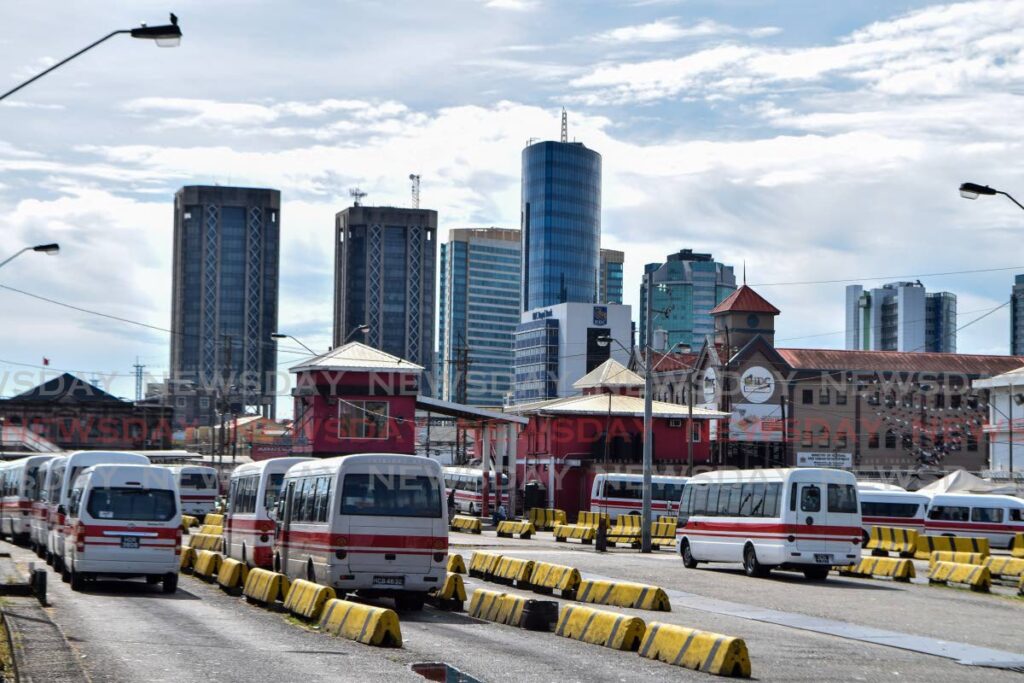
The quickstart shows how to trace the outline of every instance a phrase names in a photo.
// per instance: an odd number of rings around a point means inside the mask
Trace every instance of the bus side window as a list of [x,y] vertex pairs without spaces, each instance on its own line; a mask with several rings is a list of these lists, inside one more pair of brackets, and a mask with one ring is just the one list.
[[765,494],[765,499],[763,509],[760,516],[767,517],[779,517],[780,509],[780,503],[782,483],[771,483],[766,485]]
[[819,512],[821,509],[821,492],[819,487],[815,485],[806,485],[801,489],[800,512]]
[[677,523],[680,525],[685,525],[688,519],[690,512],[690,507],[693,497],[693,486],[685,486],[683,490],[678,514]]
[[1009,512],[1010,521],[1019,522],[1024,521],[1024,512],[1020,509],[1011,509]]
[[693,496],[692,510],[691,514],[696,515],[706,515],[708,496],[710,486],[703,484],[697,486]]
[[790,511],[796,511],[797,489],[797,485],[794,481],[791,486],[789,505]]

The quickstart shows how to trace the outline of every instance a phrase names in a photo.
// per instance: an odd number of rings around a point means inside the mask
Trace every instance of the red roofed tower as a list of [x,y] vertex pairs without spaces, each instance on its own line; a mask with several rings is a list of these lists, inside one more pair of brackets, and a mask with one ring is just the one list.
[[731,346],[730,356],[745,345],[756,335],[761,335],[770,345],[774,346],[774,319],[781,312],[747,285],[745,283],[709,312],[715,320],[715,344]]

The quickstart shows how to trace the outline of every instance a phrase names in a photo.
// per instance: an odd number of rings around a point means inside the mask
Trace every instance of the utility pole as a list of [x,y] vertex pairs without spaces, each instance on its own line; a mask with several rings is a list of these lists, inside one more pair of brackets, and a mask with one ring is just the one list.
[[136,361],[133,367],[135,375],[135,401],[141,401],[143,397],[143,373],[145,366],[139,363],[139,358],[137,356]]
[[696,370],[696,364],[691,370],[687,372],[687,386],[688,390],[687,403],[688,410],[687,429],[687,477],[693,477],[693,428],[693,376]]
[[646,317],[644,354],[645,360],[644,430],[643,451],[642,519],[641,553],[650,553],[652,549],[651,544],[653,452],[653,430],[652,419],[653,367],[651,349],[653,326],[652,302],[653,298],[653,279],[651,273],[646,273],[646,282],[645,313]]

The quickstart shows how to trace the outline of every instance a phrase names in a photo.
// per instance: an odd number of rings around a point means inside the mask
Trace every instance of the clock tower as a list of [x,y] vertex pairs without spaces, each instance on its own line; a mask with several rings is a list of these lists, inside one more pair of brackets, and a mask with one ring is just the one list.
[[753,338],[758,335],[762,336],[769,345],[774,346],[775,318],[780,311],[748,286],[744,284],[709,312],[715,323],[715,344],[731,347],[729,353],[730,357],[743,347]]

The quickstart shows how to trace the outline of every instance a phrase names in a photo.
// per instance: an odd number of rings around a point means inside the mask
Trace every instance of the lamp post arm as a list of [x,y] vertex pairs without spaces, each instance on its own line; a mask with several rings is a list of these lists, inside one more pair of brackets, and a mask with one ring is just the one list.
[[116,35],[130,33],[130,30],[119,30],[111,32],[107,35],[48,68],[10,90],[0,95],[0,101],[1,101],[30,84],[88,51]]
[[1006,192],[997,190],[996,193],[1004,196],[1011,200],[1015,204],[1024,211],[1024,205],[1017,201],[1013,196]]
[[0,262],[0,267],[5,265],[19,256],[23,253],[32,249],[32,247],[24,247],[11,256]]

